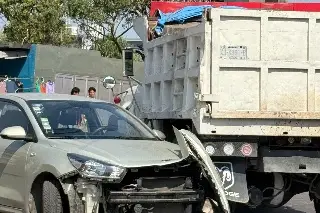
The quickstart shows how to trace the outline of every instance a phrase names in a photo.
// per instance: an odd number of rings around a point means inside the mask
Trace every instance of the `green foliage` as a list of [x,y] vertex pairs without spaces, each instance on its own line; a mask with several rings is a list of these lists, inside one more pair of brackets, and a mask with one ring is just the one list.
[[5,34],[2,32],[0,32],[0,43],[7,43],[7,39]]
[[[80,25],[87,38],[91,39],[95,45],[95,49],[100,51],[103,56],[108,57],[121,58],[122,48],[126,47],[128,43],[121,37],[132,28],[132,19],[136,17],[147,13],[147,8],[150,0],[22,0],[0,0],[0,13],[7,17],[8,23],[5,27],[4,32],[6,38],[9,42],[26,43],[32,43],[47,44],[61,46],[73,46],[77,45],[76,37],[71,36],[70,31],[66,28],[65,17],[71,17]],[[139,56],[134,57],[139,60]],[[120,27],[123,31],[119,32]]]
[[[112,37],[108,36],[106,36],[105,39],[99,39],[95,41],[95,45],[94,49],[100,51],[100,52],[103,57],[116,58],[121,59],[122,57],[122,52],[119,52],[118,49],[117,44],[119,44],[121,48],[122,49],[129,46],[128,45],[126,41],[126,40],[120,37],[117,42],[112,41]],[[138,54],[134,53],[134,61],[140,61],[141,63],[142,59],[141,56]]]
[[4,29],[4,32],[7,38],[10,42],[27,43],[35,43],[57,45],[67,45],[73,42],[74,38],[71,36],[70,32],[66,27],[64,19],[67,9],[67,8],[63,0],[26,0],[22,1],[18,0],[0,0],[0,11],[6,18],[8,22]]
[[134,53],[133,58],[133,60],[139,62],[143,62],[143,61],[140,55],[136,53]]
[[[82,25],[82,28],[87,35],[97,44],[96,38],[91,35],[93,31],[103,37],[102,39],[98,41],[98,45],[103,55],[109,57],[113,55],[117,57],[122,54],[122,48],[125,47],[125,43],[121,37],[132,28],[132,19],[147,13],[147,8],[150,0],[68,0],[69,16],[73,18]],[[123,31],[119,32],[120,26],[122,26]],[[112,53],[111,51],[117,51]]]
[[[127,45],[126,41],[120,37],[121,38],[118,38],[117,42],[112,41],[113,38],[111,36],[107,36],[103,39],[99,39],[95,41],[95,49],[99,51],[100,51],[101,55],[105,57],[114,58],[121,58],[122,52],[119,52],[118,49],[120,48],[122,49],[126,47]],[[119,45],[120,47],[116,46]]]

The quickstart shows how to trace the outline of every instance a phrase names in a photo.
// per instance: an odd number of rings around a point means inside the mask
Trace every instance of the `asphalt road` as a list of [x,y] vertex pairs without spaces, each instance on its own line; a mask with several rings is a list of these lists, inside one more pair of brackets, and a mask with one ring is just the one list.
[[314,207],[313,206],[313,202],[311,202],[307,193],[303,193],[305,194],[298,195],[296,196],[289,202],[284,206],[280,208],[275,209],[253,210],[247,210],[249,209],[243,210],[239,210],[235,213],[315,213]]

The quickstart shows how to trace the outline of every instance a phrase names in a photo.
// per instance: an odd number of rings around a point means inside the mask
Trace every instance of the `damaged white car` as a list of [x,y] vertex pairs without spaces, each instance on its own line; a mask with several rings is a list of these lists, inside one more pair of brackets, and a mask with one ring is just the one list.
[[100,213],[161,213],[230,212],[228,203],[217,172],[213,164],[196,136],[185,130],[175,130],[179,145],[164,141],[161,132],[153,131],[134,116],[116,105],[101,101],[77,96],[23,93],[0,95],[0,130],[1,134],[0,145],[1,158],[0,163],[0,212],[63,213]]

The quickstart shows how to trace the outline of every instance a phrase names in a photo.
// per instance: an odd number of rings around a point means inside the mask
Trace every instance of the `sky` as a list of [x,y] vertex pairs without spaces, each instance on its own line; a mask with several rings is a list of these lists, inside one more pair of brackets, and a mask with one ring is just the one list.
[[[139,38],[135,31],[132,29],[130,30],[123,36],[127,39],[137,39]],[[288,2],[320,2],[320,0],[288,0]],[[5,19],[1,17],[1,14],[0,17],[0,29],[2,29],[5,23]],[[121,32],[124,30],[120,28],[119,31],[120,32]]]

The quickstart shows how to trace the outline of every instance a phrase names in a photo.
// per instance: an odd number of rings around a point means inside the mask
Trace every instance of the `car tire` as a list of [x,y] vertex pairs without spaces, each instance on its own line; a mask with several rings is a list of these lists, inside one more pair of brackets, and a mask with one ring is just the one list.
[[43,183],[42,202],[43,211],[41,212],[48,213],[63,213],[63,204],[62,197],[60,191],[60,187],[61,189],[59,182],[55,181],[44,181]]

